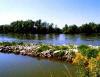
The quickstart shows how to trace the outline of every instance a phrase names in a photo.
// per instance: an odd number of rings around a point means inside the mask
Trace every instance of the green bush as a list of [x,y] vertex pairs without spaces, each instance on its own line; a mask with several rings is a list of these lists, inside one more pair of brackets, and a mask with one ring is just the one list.
[[89,46],[85,45],[82,45],[78,46],[78,48],[79,50],[84,49],[91,48]]
[[54,49],[57,50],[68,50],[68,47],[66,46],[54,46]]
[[99,52],[97,49],[93,49],[91,48],[87,50],[86,56],[89,58],[94,57],[92,58],[96,58]]
[[59,57],[60,57],[64,56],[65,52],[61,50],[61,51],[58,52],[54,54],[54,56]]
[[0,42],[0,46],[11,46],[20,45],[24,45],[24,43],[22,42],[16,43],[18,42]]
[[85,56],[89,58],[94,57],[92,58],[96,58],[97,54],[98,56],[99,51],[96,49],[88,47],[90,46],[84,45],[80,45],[78,48],[80,53],[81,53]]
[[40,45],[40,47],[36,50],[39,52],[45,51],[51,48],[47,45]]

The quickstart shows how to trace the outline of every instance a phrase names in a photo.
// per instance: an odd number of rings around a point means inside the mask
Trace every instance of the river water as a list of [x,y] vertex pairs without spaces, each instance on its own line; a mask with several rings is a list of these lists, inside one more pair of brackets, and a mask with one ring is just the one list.
[[52,61],[43,59],[39,59],[26,56],[17,55],[11,54],[6,54],[0,53],[0,77],[77,77],[76,74],[75,66],[72,65],[67,63],[55,61]]
[[[43,59],[28,57],[29,56],[25,56],[10,54],[6,54],[0,53],[0,77],[77,77],[76,71],[76,69],[77,71],[76,66],[66,63],[57,61],[52,61]],[[0,42],[26,42],[36,44],[42,44],[40,43],[47,44],[61,45],[66,44],[78,44],[76,45],[84,44],[91,45],[89,44],[94,45],[100,45],[100,35],[95,34],[91,35],[72,35],[58,34],[60,35],[54,34],[48,34],[42,35],[34,34],[36,35],[29,34],[25,35],[27,34],[0,34]]]
[[8,42],[6,41],[10,42],[14,41],[15,42],[26,42],[36,44],[41,44],[39,43],[48,44],[60,45],[67,44],[75,44],[80,45],[80,44],[95,45],[100,45],[100,35],[98,34],[84,35],[86,34],[82,35],[78,34],[77,35],[73,35],[67,34],[68,35],[62,34],[44,34],[46,35],[38,34],[26,34],[28,35],[24,34],[0,34],[0,42]]

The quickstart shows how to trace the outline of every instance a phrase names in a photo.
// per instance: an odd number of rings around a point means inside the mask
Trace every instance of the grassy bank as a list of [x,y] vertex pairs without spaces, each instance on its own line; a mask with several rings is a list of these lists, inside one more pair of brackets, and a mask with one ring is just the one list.
[[84,45],[65,45],[59,46],[51,45],[41,44],[37,45],[24,43],[19,43],[11,42],[13,43],[5,42],[1,42],[0,45],[0,52],[5,53],[13,53],[17,54],[26,55],[34,57],[49,58],[51,58],[65,61],[66,62],[73,63],[71,64],[76,64],[78,66],[77,71],[77,72],[79,76],[80,77],[100,77],[100,46]]

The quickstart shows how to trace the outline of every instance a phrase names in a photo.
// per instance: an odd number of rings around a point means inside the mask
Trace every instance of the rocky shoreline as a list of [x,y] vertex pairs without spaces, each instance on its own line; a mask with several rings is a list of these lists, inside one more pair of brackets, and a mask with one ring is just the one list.
[[[70,48],[70,51],[60,49],[62,50],[59,49],[57,50],[50,49],[43,51],[38,50],[41,48],[41,45],[32,45],[30,46],[26,45],[28,46],[17,45],[15,46],[0,46],[0,52],[3,53],[11,53],[23,55],[25,56],[25,55],[33,57],[49,58],[53,58],[65,61],[71,62],[73,57],[72,53],[73,55],[74,50],[76,52],[78,51],[74,49],[72,50]],[[51,46],[52,49],[54,46]],[[50,47],[50,45],[47,46]],[[73,52],[69,52],[72,51],[73,51]]]
[[[30,45],[32,44],[28,45],[27,44],[25,45],[18,45],[12,46],[14,45],[10,46],[6,46],[8,45],[2,46],[0,46],[0,52],[3,53],[11,53],[25,55],[33,57],[49,58],[54,58],[60,60],[67,61],[68,62],[72,62],[72,58],[73,59],[76,52],[78,52],[78,48],[77,47],[79,46],[75,45],[64,45],[60,46],[46,45],[32,45],[34,44]],[[90,47],[98,48],[98,46],[91,46],[90,44]]]

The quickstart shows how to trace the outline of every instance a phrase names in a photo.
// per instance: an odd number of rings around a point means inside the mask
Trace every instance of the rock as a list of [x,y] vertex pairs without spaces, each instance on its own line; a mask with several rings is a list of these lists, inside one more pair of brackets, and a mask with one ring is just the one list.
[[22,55],[26,55],[26,51],[25,50],[21,50],[20,53]]
[[58,50],[54,51],[53,55],[54,54],[60,52],[62,50]]

